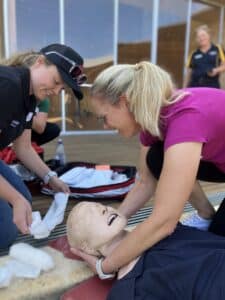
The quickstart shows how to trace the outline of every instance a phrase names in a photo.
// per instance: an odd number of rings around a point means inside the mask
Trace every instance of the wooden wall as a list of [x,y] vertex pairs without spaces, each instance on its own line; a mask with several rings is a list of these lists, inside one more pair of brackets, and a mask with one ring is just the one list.
[[184,54],[186,24],[180,24],[179,25],[173,26],[163,27],[159,29],[158,36],[158,52],[157,50],[158,58],[157,63],[171,74],[177,86],[178,87],[182,87],[183,79]]
[[225,0],[204,0],[200,1],[192,1],[195,2],[201,2],[206,4],[219,5],[225,6]]

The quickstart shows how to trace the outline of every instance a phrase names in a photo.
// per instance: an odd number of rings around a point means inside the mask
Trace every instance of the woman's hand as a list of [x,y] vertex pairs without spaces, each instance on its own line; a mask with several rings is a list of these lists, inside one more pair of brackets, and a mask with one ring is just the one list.
[[98,259],[98,257],[88,254],[78,249],[72,248],[70,248],[70,251],[74,254],[82,258],[89,266],[92,270],[93,272],[97,274],[96,268],[95,265],[96,267],[96,262]]
[[61,180],[57,177],[56,176],[52,176],[50,179],[48,184],[49,184],[52,189],[56,192],[59,192],[70,193],[70,190],[67,184],[66,184]]
[[24,198],[19,198],[13,205],[13,221],[21,232],[24,234],[28,234],[29,232],[29,226],[31,225],[32,221],[32,209],[30,203]]

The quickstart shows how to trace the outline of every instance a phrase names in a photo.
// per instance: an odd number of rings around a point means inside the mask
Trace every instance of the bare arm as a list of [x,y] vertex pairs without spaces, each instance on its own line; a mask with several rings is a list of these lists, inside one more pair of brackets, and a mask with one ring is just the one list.
[[139,163],[138,177],[134,185],[134,186],[122,203],[119,208],[119,211],[123,214],[128,218],[144,205],[150,198],[153,194],[155,190],[156,184],[156,180],[150,172],[147,166],[146,161],[146,156],[149,149],[149,147],[145,147],[141,145]]
[[187,87],[190,81],[192,73],[192,69],[191,68],[187,68],[186,73],[186,77],[185,75],[183,86],[184,88]]
[[47,165],[46,165],[35,151],[32,146],[31,143],[31,131],[30,129],[26,129],[21,136],[16,139],[13,144],[13,147],[15,151],[17,156],[24,164],[28,169],[32,171],[36,174],[41,178],[43,178],[50,170]]
[[41,134],[44,132],[46,125],[48,117],[48,113],[44,112],[39,112],[33,117],[32,128],[33,130],[38,133]]
[[202,144],[198,143],[182,143],[170,147],[165,153],[163,167],[160,178],[157,185],[155,196],[155,204],[152,215],[142,223],[137,226],[121,243],[112,253],[111,255],[104,260],[102,265],[104,273],[110,273],[125,265],[156,243],[167,236],[172,233],[182,213],[185,203],[188,199],[192,190],[195,181],[200,159]]
[[[25,129],[27,130],[24,130],[23,134],[14,141],[13,146],[17,156],[25,166],[36,174],[41,178],[43,179],[46,174],[50,171],[49,167],[44,163],[37,153],[36,153],[31,144],[31,130],[29,129]],[[68,186],[56,177],[51,177],[50,181],[49,182],[50,186],[56,191],[61,191],[66,193],[70,193]]]
[[213,68],[211,72],[208,72],[208,75],[212,77],[213,77],[225,71],[225,62],[222,62],[218,67],[214,68]]

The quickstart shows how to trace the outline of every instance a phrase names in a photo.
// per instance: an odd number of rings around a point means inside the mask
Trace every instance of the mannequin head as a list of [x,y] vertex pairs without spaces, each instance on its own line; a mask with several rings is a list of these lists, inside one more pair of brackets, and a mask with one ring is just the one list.
[[81,202],[74,207],[70,213],[68,217],[67,224],[67,234],[69,243],[71,247],[80,249],[87,253],[94,255],[101,255],[101,251],[102,247],[111,242],[123,231],[126,225],[127,221],[125,217],[123,216],[114,208],[97,203],[93,202]]

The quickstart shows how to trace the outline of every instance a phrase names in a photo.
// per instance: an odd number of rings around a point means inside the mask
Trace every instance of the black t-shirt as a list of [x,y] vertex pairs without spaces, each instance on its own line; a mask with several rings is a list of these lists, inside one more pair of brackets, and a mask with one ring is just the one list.
[[191,81],[190,79],[189,87],[215,87],[219,88],[219,75],[217,75],[213,77],[208,76],[208,72],[209,72],[214,68],[220,65],[220,63],[224,61],[225,60],[223,51],[221,47],[213,44],[212,43],[210,49],[206,52],[205,53],[198,49],[191,54],[189,60],[186,66],[192,69]]
[[225,238],[206,232],[195,229],[190,227],[179,225],[171,235],[155,245],[143,254],[133,269],[125,276],[121,279],[115,282],[106,300],[121,300],[125,299],[134,300],[162,300],[166,299],[181,300],[225,300],[225,286],[224,282],[225,274]]
[[36,98],[29,95],[30,85],[30,73],[29,69],[22,67],[16,67],[0,66],[0,99],[1,103],[0,116],[0,150],[7,146],[23,133],[24,129],[31,128],[32,124],[32,119],[35,112],[36,104]]

